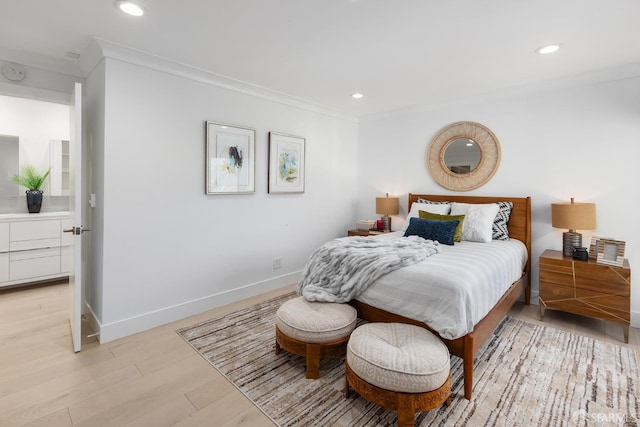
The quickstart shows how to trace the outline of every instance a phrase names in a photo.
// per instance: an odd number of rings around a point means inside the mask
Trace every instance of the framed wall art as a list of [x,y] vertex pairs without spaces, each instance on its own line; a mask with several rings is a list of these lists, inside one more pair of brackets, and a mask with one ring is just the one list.
[[270,132],[269,135],[269,166],[268,193],[303,193],[305,184],[305,139],[300,137]]
[[207,121],[206,126],[206,143],[205,190],[206,194],[239,194],[255,192],[255,129]]
[[622,267],[624,262],[625,242],[623,241],[609,239],[599,239],[597,243],[597,263]]

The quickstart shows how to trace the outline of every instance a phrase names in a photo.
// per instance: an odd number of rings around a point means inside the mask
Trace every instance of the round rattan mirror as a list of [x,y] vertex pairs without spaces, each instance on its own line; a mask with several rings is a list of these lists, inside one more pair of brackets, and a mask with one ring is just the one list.
[[495,134],[485,126],[474,122],[464,121],[450,124],[438,132],[431,142],[427,154],[427,165],[431,175],[438,184],[450,190],[457,191],[467,191],[480,187],[490,180],[496,172],[500,162],[501,155],[500,146]]

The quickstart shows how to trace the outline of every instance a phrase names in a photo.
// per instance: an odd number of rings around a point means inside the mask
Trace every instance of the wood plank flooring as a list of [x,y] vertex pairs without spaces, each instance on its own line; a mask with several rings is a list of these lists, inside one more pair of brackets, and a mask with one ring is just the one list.
[[[293,285],[112,342],[100,345],[95,338],[83,338],[83,352],[76,354],[72,351],[68,313],[69,298],[67,282],[53,284],[0,291],[0,426],[181,426],[274,426],[272,422],[241,393],[193,350],[175,333],[177,329],[251,305],[259,301],[293,290]],[[622,329],[617,325],[560,312],[546,311],[544,324],[622,345]],[[539,324],[538,306],[518,304],[511,311],[510,315]],[[637,358],[640,351],[640,329],[631,328],[629,346],[635,349]],[[83,337],[91,333],[87,324],[83,324]]]

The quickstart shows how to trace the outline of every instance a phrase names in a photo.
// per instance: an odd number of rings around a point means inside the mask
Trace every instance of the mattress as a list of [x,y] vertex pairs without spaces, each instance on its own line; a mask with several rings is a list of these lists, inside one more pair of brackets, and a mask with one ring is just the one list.
[[[526,246],[518,240],[513,239],[504,241],[494,240],[489,243],[482,243],[463,241],[452,246],[442,245],[442,252],[431,256],[419,263],[393,271],[372,283],[356,300],[380,309],[423,322],[446,339],[454,339],[465,335],[473,330],[475,325],[493,308],[510,286],[522,276],[527,260]],[[383,235],[375,238],[393,238],[402,234],[396,232]]]

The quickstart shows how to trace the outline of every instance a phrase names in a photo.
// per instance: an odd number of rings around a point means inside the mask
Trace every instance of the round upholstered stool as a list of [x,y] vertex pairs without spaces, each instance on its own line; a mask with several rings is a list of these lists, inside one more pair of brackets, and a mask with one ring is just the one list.
[[306,378],[313,379],[319,378],[320,359],[326,357],[344,355],[349,337],[355,327],[357,319],[357,310],[348,304],[317,302],[309,302],[302,296],[287,301],[276,311],[276,338],[275,351],[278,355],[281,348],[294,354],[306,357]]
[[369,323],[359,327],[352,333],[347,347],[345,396],[348,397],[350,386],[365,399],[385,408],[397,411],[398,427],[414,426],[415,414],[438,407],[443,403],[450,404],[450,361],[448,349],[440,339],[425,329],[417,326],[397,323]]

